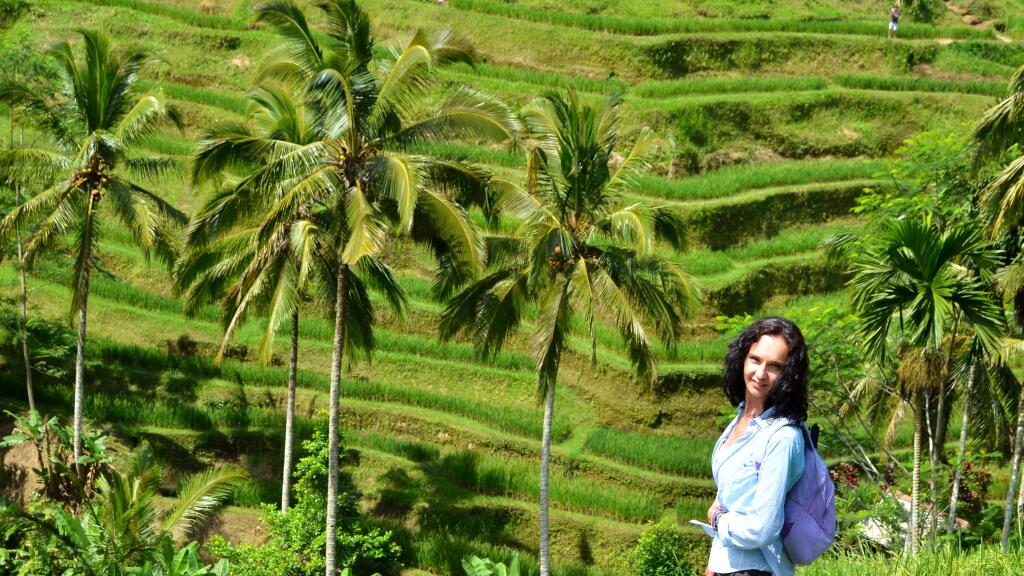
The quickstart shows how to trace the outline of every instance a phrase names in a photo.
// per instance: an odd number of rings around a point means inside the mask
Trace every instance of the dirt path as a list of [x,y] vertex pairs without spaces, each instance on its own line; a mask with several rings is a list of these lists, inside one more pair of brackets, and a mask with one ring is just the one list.
[[987,30],[992,29],[994,36],[1004,43],[1012,43],[1013,39],[992,28],[993,24],[993,20],[985,20],[971,13],[969,9],[961,6],[952,2],[946,2],[945,7],[951,12],[959,16],[964,23],[980,30]]

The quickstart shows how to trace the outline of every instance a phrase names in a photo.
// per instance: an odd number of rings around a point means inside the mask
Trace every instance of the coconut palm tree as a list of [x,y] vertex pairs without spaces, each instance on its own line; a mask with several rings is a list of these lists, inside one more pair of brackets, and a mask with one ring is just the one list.
[[[353,343],[372,344],[372,308],[357,271],[388,294],[394,306],[400,304],[402,291],[379,257],[390,236],[403,233],[432,247],[439,259],[438,293],[450,291],[483,270],[483,242],[463,206],[477,205],[492,212],[493,187],[488,176],[463,164],[409,153],[410,145],[436,138],[462,135],[498,141],[510,140],[519,129],[515,114],[495,99],[464,89],[451,94],[434,114],[423,117],[416,114],[434,66],[447,61],[472,60],[472,54],[448,33],[432,36],[418,31],[404,47],[377,58],[368,18],[353,0],[327,0],[318,4],[325,17],[325,35],[314,34],[303,11],[290,0],[278,0],[257,8],[258,19],[271,25],[283,39],[283,45],[261,65],[260,78],[287,82],[304,91],[307,105],[315,112],[316,141],[278,154],[245,180],[235,205],[241,206],[267,190],[275,190],[275,204],[261,217],[260,234],[264,237],[290,226],[290,242],[317,256],[330,279],[324,287],[333,310],[334,328],[329,401],[329,460],[325,563],[328,576],[336,574],[335,545],[338,457],[338,421],[342,359]],[[262,145],[245,138],[228,140],[207,155],[204,161],[221,166],[266,160]]]
[[[20,229],[16,227],[14,232],[16,247],[16,259],[15,264],[18,274],[19,286],[20,320],[19,328],[23,363],[25,367],[25,374],[27,398],[30,412],[36,410],[34,396],[32,372],[28,338],[27,290],[24,260],[23,240]],[[20,206],[22,202],[22,189],[32,182],[32,174],[19,174],[14,171],[6,171],[3,177],[5,186],[13,189],[15,206]],[[13,151],[16,147],[14,135],[15,119],[17,115],[16,109],[12,107],[10,111],[9,122],[9,150]],[[22,132],[22,139],[21,146],[24,145]]]
[[1016,398],[1018,383],[1006,361],[1005,347],[1000,353],[994,354],[972,338],[958,355],[953,370],[956,389],[962,389],[962,419],[953,484],[951,492],[947,532],[952,534],[956,529],[956,519],[968,434],[972,430],[979,439],[1005,441],[1005,431],[1008,425],[1009,400]]
[[[312,111],[283,86],[269,83],[258,88],[252,95],[254,106],[251,116],[256,130],[245,125],[233,124],[216,127],[204,137],[193,168],[192,185],[201,186],[212,181],[220,187],[194,216],[186,236],[187,252],[175,268],[176,288],[184,294],[185,312],[192,315],[206,300],[220,301],[225,334],[216,360],[222,359],[234,330],[250,312],[257,311],[268,317],[260,350],[260,360],[268,364],[272,355],[274,335],[285,319],[290,319],[291,334],[285,432],[283,451],[281,512],[289,508],[294,439],[295,400],[298,359],[299,298],[312,270],[318,269],[311,252],[291,243],[291,228],[295,222],[279,222],[280,229],[261,233],[260,211],[271,209],[277,199],[274,189],[266,190],[263,196],[250,196],[248,204],[239,206],[235,195],[245,194],[246,179],[235,177],[231,167],[208,162],[209,156],[225,145],[247,139],[250,146],[260,146],[265,154],[259,163],[238,161],[249,175],[278,158],[281,154],[314,143],[317,137]],[[225,212],[242,209],[244,214]]]
[[135,84],[147,58],[143,52],[118,53],[104,33],[84,30],[79,32],[84,42],[81,59],[67,41],[55,45],[47,52],[58,62],[71,99],[52,99],[26,84],[11,81],[0,86],[0,101],[22,108],[39,118],[39,127],[48,131],[53,148],[23,148],[0,154],[0,172],[18,171],[29,165],[40,174],[58,180],[56,184],[19,206],[0,222],[0,239],[7,239],[18,229],[33,224],[25,249],[26,265],[68,236],[74,237],[75,260],[71,279],[71,317],[77,315],[78,331],[74,392],[74,456],[80,458],[89,277],[96,259],[96,241],[104,215],[103,206],[107,206],[147,255],[152,253],[169,265],[173,262],[175,239],[168,222],[185,223],[186,217],[155,193],[140,185],[138,178],[156,177],[176,168],[176,160],[145,154],[139,147],[162,123],[178,117],[153,94],[136,95]]
[[[1021,114],[1024,110],[1024,67],[1020,67],[1009,82],[1010,95],[988,110],[974,128],[972,136],[977,146],[977,163],[1000,159],[1012,146],[1024,143],[1024,125]],[[1008,162],[982,192],[980,203],[991,221],[990,234],[994,237],[1017,232],[1024,218],[1024,154]],[[1018,249],[1005,274],[1001,286],[1007,299],[1012,299],[1017,329],[1024,326],[1024,253]],[[1018,401],[1019,411],[1013,449],[1013,472],[1019,468],[1020,456],[1024,448],[1024,386]],[[1013,502],[1018,485],[1016,475],[1010,481],[1004,518],[1004,527],[1001,540],[1004,550],[1008,545],[1009,532],[1014,512]]]
[[634,372],[643,383],[652,384],[657,372],[649,328],[670,345],[681,337],[683,319],[697,307],[698,290],[680,265],[654,255],[652,248],[659,237],[678,244],[681,239],[681,224],[671,213],[638,203],[627,203],[623,193],[635,185],[634,176],[643,169],[654,140],[650,131],[642,130],[621,166],[613,170],[609,162],[619,141],[619,97],[613,96],[597,105],[588,104],[572,92],[565,95],[549,95],[531,104],[524,112],[531,138],[525,188],[506,186],[501,206],[520,218],[521,224],[515,236],[489,238],[490,273],[455,296],[442,314],[441,337],[448,340],[463,331],[472,336],[481,355],[495,355],[516,331],[533,305],[539,306],[531,340],[537,364],[537,394],[544,404],[540,481],[540,565],[543,576],[550,572],[548,499],[551,429],[558,370],[571,333],[581,332],[590,338],[592,361],[596,361],[596,324],[605,322],[613,324],[621,336]]
[[[958,225],[939,233],[927,223],[905,218],[892,224],[854,260],[852,267],[854,275],[850,282],[853,292],[853,303],[860,317],[857,334],[867,352],[877,361],[885,363],[890,355],[890,332],[893,321],[897,318],[900,326],[900,377],[914,401],[915,417],[914,466],[912,473],[911,548],[915,554],[919,547],[918,527],[920,491],[921,440],[926,415],[924,400],[927,380],[935,387],[945,376],[943,370],[921,368],[944,362],[943,343],[949,325],[955,316],[972,329],[979,343],[989,350],[996,350],[1003,330],[1003,320],[1001,310],[979,276],[970,271],[992,270],[998,255],[970,226]],[[914,350],[921,360],[913,363],[909,357]],[[909,376],[925,373],[925,378]]]

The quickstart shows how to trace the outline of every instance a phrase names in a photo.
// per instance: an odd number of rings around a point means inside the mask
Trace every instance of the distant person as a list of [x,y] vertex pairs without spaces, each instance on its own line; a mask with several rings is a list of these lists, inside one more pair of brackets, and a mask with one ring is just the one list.
[[888,29],[888,37],[891,38],[895,37],[898,29],[899,19],[902,14],[898,5],[893,5],[890,11]]
[[794,576],[795,568],[784,550],[781,535],[785,517],[784,508],[787,493],[803,474],[805,466],[804,436],[798,426],[783,425],[806,420],[808,356],[802,333],[792,321],[779,317],[767,317],[754,322],[730,343],[725,359],[723,389],[731,404],[738,407],[738,414],[725,429],[715,445],[711,462],[718,495],[707,513],[714,537],[706,571],[707,576]]

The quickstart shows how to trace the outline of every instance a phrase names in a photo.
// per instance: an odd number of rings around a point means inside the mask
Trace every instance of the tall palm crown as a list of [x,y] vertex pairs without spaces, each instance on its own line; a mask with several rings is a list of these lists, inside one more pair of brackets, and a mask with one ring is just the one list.
[[595,322],[608,321],[619,330],[636,374],[648,383],[656,376],[656,364],[646,326],[650,326],[666,343],[676,342],[682,335],[683,319],[696,308],[699,292],[681,266],[654,254],[653,249],[659,238],[678,246],[683,240],[680,220],[668,211],[638,203],[627,203],[623,193],[633,188],[655,141],[652,133],[645,129],[636,136],[636,143],[619,166],[612,170],[613,150],[618,141],[619,97],[612,97],[597,105],[586,104],[572,91],[565,96],[547,95],[524,111],[533,139],[529,154],[525,189],[505,185],[500,205],[522,221],[515,236],[492,236],[487,241],[492,273],[457,296],[447,308],[442,321],[442,334],[446,339],[468,330],[484,354],[496,353],[522,321],[528,305],[538,301],[542,308],[536,335],[540,395],[556,375],[560,352],[571,329],[579,327],[595,342]]
[[517,216],[522,222],[515,236],[491,236],[487,243],[492,272],[454,297],[444,311],[441,324],[441,338],[451,338],[463,331],[470,333],[482,355],[497,354],[536,302],[540,309],[532,337],[537,363],[538,395],[545,403],[541,443],[540,501],[540,575],[550,574],[548,515],[547,507],[550,451],[555,386],[564,348],[572,331],[581,330],[590,338],[592,361],[596,362],[596,324],[609,322],[617,328],[637,376],[649,384],[656,377],[656,363],[646,325],[670,345],[681,337],[683,318],[697,307],[698,291],[682,267],[652,253],[657,237],[677,245],[682,241],[681,222],[669,212],[639,204],[626,204],[623,193],[635,184],[633,177],[642,169],[655,140],[647,129],[637,134],[636,143],[617,169],[612,168],[614,146],[618,143],[619,97],[613,96],[598,105],[587,104],[571,92],[566,96],[548,95],[524,110],[530,137],[525,189],[505,184],[500,207]]
[[84,366],[83,356],[89,277],[95,257],[95,241],[100,231],[98,224],[102,206],[109,205],[114,216],[121,221],[147,255],[154,253],[169,265],[174,259],[175,238],[169,224],[186,222],[185,216],[157,195],[141,186],[136,179],[154,178],[174,169],[178,164],[174,159],[149,155],[139,150],[147,137],[168,120],[177,121],[177,115],[152,94],[137,96],[134,88],[147,57],[141,52],[120,53],[114,50],[106,34],[83,30],[84,54],[80,61],[69,43],[56,44],[48,53],[60,63],[68,97],[51,98],[20,82],[8,82],[0,85],[0,101],[22,107],[37,117],[50,138],[52,147],[17,149],[0,153],[0,170],[8,175],[29,170],[57,183],[28,200],[0,221],[0,239],[9,238],[17,228],[33,225],[24,255],[27,263],[69,235],[75,235],[76,258],[71,281],[71,314],[78,314],[79,336],[75,384],[75,459],[81,452],[81,413]]
[[416,114],[434,64],[473,57],[471,52],[459,46],[449,33],[433,38],[419,31],[401,51],[395,50],[387,57],[376,59],[368,19],[353,1],[338,0],[319,3],[326,16],[327,40],[313,34],[303,12],[290,1],[271,2],[258,9],[259,19],[271,23],[286,41],[261,67],[260,78],[287,82],[297,87],[303,95],[287,105],[291,114],[278,116],[302,119],[303,139],[283,137],[283,133],[255,135],[242,127],[225,126],[205,142],[195,164],[194,179],[201,182],[240,166],[256,167],[229,193],[208,203],[203,227],[193,226],[192,241],[201,243],[212,230],[228,230],[235,222],[259,215],[264,238],[280,228],[281,223],[300,220],[309,224],[297,235],[312,234],[329,244],[338,243],[341,258],[348,266],[380,251],[388,230],[412,234],[414,239],[428,242],[437,250],[446,279],[457,284],[479,272],[483,265],[483,243],[462,207],[477,205],[493,213],[493,184],[485,173],[461,163],[408,153],[408,145],[433,138],[460,135],[498,140],[509,140],[519,128],[515,115],[498,101],[473,91],[460,90],[451,95],[436,112],[420,119]]
[[[975,126],[972,135],[977,147],[976,159],[981,162],[999,158],[1014,145],[1024,144],[1024,72],[1023,66],[1014,74],[1009,85],[1011,94],[986,112]],[[1020,156],[1007,164],[982,192],[981,205],[989,214],[993,223],[992,234],[998,234],[1018,226],[1024,217],[1024,156]]]
[[[176,286],[183,292],[186,311],[190,313],[209,300],[220,302],[225,335],[218,358],[222,356],[233,332],[250,312],[264,312],[268,320],[260,350],[261,361],[269,362],[276,331],[297,305],[301,289],[312,274],[319,278],[323,268],[315,266],[310,246],[292,243],[293,222],[277,221],[278,227],[265,227],[261,217],[280,200],[279,194],[286,182],[259,195],[248,189],[261,167],[268,166],[285,155],[317,142],[313,113],[286,87],[273,83],[266,83],[253,92],[252,128],[246,124],[232,124],[215,127],[205,137],[193,168],[193,182],[197,187],[213,180],[218,187],[193,218],[186,235],[187,251],[177,265],[175,273]],[[210,165],[211,152],[229,143],[243,143],[250,148],[262,148],[249,153],[249,157],[236,159],[235,166]]]

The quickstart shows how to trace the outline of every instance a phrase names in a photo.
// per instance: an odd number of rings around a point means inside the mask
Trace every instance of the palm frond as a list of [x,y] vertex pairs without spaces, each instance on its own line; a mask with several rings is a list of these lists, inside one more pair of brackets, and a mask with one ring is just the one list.
[[21,108],[33,118],[40,118],[39,126],[45,127],[56,141],[61,152],[67,152],[74,149],[77,143],[73,135],[73,130],[68,124],[62,112],[54,107],[37,88],[23,82],[9,80],[0,81],[0,102]]
[[256,8],[256,21],[269,23],[280,36],[286,41],[283,48],[289,60],[304,73],[307,78],[311,77],[323,67],[324,51],[314,35],[301,8],[295,3],[289,0],[272,0]]
[[573,312],[570,303],[569,282],[563,282],[553,286],[540,301],[541,308],[537,319],[532,341],[532,346],[537,362],[537,397],[542,400],[550,388],[555,385],[562,352],[571,327]]
[[522,129],[519,119],[512,109],[500,100],[484,93],[466,88],[460,88],[447,99],[433,116],[406,126],[391,139],[397,144],[437,138],[469,138],[482,139],[494,142],[511,142],[517,138]]
[[116,126],[115,135],[125,146],[132,146],[137,144],[145,138],[156,132],[162,123],[170,120],[173,115],[164,104],[155,95],[149,94],[140,97],[133,107],[127,111]]
[[649,128],[643,127],[637,136],[635,144],[621,164],[611,176],[605,188],[618,194],[636,188],[637,182],[635,177],[649,168],[649,158],[655,149],[657,140],[653,132]]
[[990,211],[990,216],[993,224],[990,232],[990,236],[995,236],[1018,224],[1024,216],[1024,155],[1011,162],[1001,170],[999,174],[984,187],[981,193],[980,204]]
[[653,248],[654,236],[654,228],[653,215],[647,207],[639,204],[633,204],[614,211],[606,215],[600,220],[595,222],[595,226],[611,236],[615,240],[628,243],[632,249],[641,255],[650,254]]
[[463,208],[440,192],[426,188],[421,194],[417,209],[418,219],[423,230],[420,234],[427,235],[441,239],[444,244],[444,253],[449,253],[456,259],[452,264],[463,268],[467,278],[471,278],[483,272],[486,258],[483,239],[478,230]]
[[405,234],[411,229],[413,222],[413,217],[422,184],[422,173],[423,162],[419,157],[387,153],[381,153],[368,162],[368,170],[375,189],[381,196],[393,202],[397,209],[399,230]]
[[345,205],[349,232],[347,241],[341,255],[342,261],[349,266],[356,265],[363,256],[379,254],[383,247],[386,236],[386,229],[377,219],[375,210],[362,191],[361,187],[357,185],[350,188],[346,197]]
[[178,180],[185,173],[186,161],[179,157],[160,156],[162,157],[136,157],[127,159],[123,165],[129,174],[148,180],[153,181],[170,176],[175,176]]
[[327,24],[327,32],[331,37],[339,42],[347,60],[357,68],[366,68],[372,60],[374,46],[369,17],[359,6],[355,0],[320,0],[316,5],[325,12]]
[[1021,122],[1024,111],[1024,92],[1016,91],[985,112],[972,131],[972,138],[977,145],[976,156],[979,161],[984,161],[998,156],[1012,144],[1024,142],[1024,123]]
[[181,483],[176,504],[160,519],[161,528],[171,533],[175,538],[180,540],[189,536],[192,530],[207,519],[231,494],[233,490],[248,478],[248,474],[240,468],[232,466],[217,466],[189,477]]
[[9,186],[15,184],[25,185],[40,182],[48,183],[55,178],[68,172],[73,165],[73,159],[63,154],[43,149],[29,148],[16,148],[11,150],[0,151],[0,181]]

